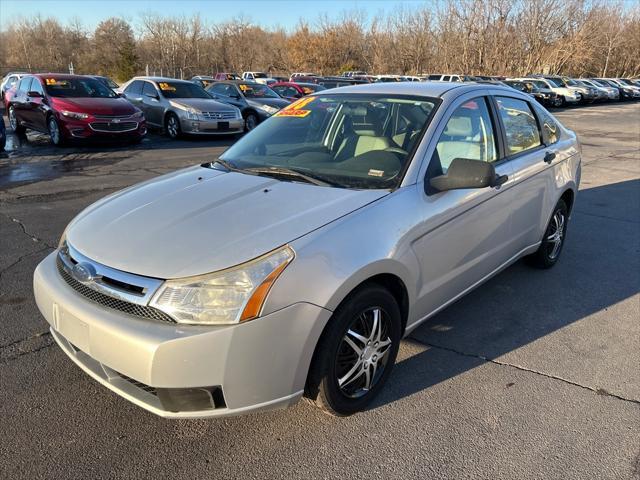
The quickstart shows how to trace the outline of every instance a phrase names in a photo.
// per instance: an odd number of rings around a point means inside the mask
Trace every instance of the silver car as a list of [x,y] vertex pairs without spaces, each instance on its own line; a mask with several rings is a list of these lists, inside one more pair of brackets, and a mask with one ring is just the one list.
[[507,87],[466,83],[409,82],[371,84],[318,92],[293,103],[257,127],[211,163],[189,167],[113,194],[84,209],[65,229],[58,248],[37,267],[34,276],[35,299],[58,344],[75,363],[98,382],[141,407],[164,417],[219,417],[288,406],[304,396],[334,415],[348,415],[365,408],[389,379],[401,339],[432,316],[520,258],[540,268],[551,268],[560,257],[580,178],[581,150],[576,136],[527,95]]
[[168,136],[176,139],[184,133],[195,135],[235,134],[243,132],[244,126],[244,121],[239,111],[236,107],[216,101],[200,86],[192,82],[188,81],[159,77],[135,77],[122,87],[122,95],[133,104],[142,110],[149,125],[164,129]]

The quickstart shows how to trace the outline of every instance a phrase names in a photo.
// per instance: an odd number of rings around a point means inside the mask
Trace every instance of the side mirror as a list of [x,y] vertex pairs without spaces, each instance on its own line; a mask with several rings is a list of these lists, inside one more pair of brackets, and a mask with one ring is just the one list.
[[27,94],[28,97],[35,98],[42,98],[43,96],[40,92],[34,91],[29,91]]
[[492,187],[496,187],[501,185],[506,182],[508,178],[506,175],[500,176],[496,174],[494,166],[490,163],[482,161],[460,158],[456,158],[451,163],[446,174],[431,178],[429,183],[431,187],[437,191],[445,191],[450,190]]

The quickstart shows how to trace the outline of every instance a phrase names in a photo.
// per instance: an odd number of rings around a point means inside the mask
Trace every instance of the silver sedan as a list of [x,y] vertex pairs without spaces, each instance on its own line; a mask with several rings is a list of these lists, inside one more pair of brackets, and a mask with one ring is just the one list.
[[537,268],[550,268],[559,261],[580,179],[581,150],[576,136],[530,97],[511,88],[480,84],[415,82],[362,85],[320,92],[295,102],[253,130],[213,162],[180,170],[111,195],[86,208],[66,228],[58,249],[41,262],[33,275],[36,301],[61,349],[88,375],[139,406],[164,417],[218,417],[284,407],[304,396],[331,414],[346,415],[365,409],[391,375],[401,339],[436,313],[521,258]]
[[193,82],[161,77],[135,77],[122,87],[122,95],[143,111],[148,125],[163,129],[170,138],[177,138],[183,134],[197,135],[236,134],[243,132],[244,126],[244,121],[238,108],[216,101],[201,87]]

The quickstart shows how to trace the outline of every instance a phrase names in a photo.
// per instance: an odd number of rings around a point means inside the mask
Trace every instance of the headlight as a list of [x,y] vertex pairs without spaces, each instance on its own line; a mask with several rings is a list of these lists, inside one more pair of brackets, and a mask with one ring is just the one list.
[[186,279],[166,281],[151,300],[150,305],[172,316],[178,323],[211,325],[234,324],[253,319],[259,316],[262,306],[271,287],[282,272],[295,256],[294,252],[289,246],[278,250],[239,266],[211,274]]
[[193,108],[189,108],[187,109],[186,110],[186,118],[189,120],[198,120],[199,118],[198,114],[200,113],[195,109]]
[[143,112],[141,110],[137,110],[134,114],[131,115],[132,118],[136,118],[139,119],[143,118]]
[[89,115],[85,113],[74,112],[70,111],[63,110],[63,111],[59,112],[64,116],[71,118],[78,119],[84,119],[88,118]]
[[258,108],[262,110],[270,115],[272,115],[279,111],[279,109],[268,105],[258,105]]

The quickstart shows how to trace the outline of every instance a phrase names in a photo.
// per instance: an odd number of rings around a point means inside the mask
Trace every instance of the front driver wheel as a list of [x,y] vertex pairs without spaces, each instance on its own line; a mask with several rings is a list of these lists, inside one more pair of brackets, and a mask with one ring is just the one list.
[[64,143],[64,139],[58,123],[53,115],[51,115],[47,122],[51,143],[56,146],[62,146]]
[[533,266],[545,269],[550,268],[556,264],[559,258],[565,240],[568,221],[568,208],[564,200],[560,199],[557,204],[554,210],[546,230],[542,241],[537,251],[533,254],[527,257],[528,262]]
[[398,304],[389,291],[377,285],[373,284],[360,289],[338,308],[331,319],[316,349],[308,377],[305,395],[308,399],[327,413],[338,416],[350,415],[364,409],[378,394],[390,375],[397,355],[401,336],[401,314]]
[[181,129],[179,120],[177,116],[173,113],[169,113],[167,117],[166,122],[165,128],[167,133],[169,137],[173,139],[177,139],[181,134]]

